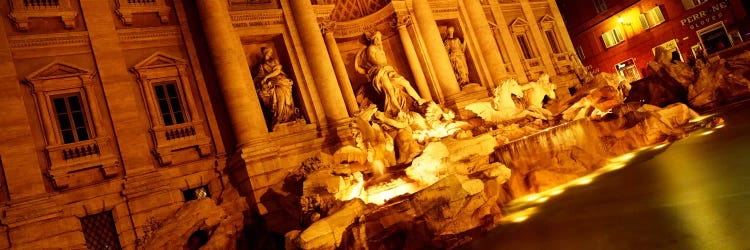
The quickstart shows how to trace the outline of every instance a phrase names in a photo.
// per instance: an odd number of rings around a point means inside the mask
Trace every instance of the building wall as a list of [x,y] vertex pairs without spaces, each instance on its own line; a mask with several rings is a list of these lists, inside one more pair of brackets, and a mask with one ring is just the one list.
[[[712,24],[722,21],[729,32],[737,31],[742,28],[741,23],[747,16],[742,3],[735,0],[710,0],[699,6],[692,9],[686,10],[681,2],[676,0],[665,1],[643,0],[623,3],[612,7],[616,12],[608,13],[602,13],[594,18],[599,22],[585,22],[578,28],[571,29],[571,35],[574,46],[581,48],[584,56],[583,63],[592,72],[605,72],[616,73],[614,65],[633,57],[642,77],[648,74],[647,63],[653,59],[653,48],[676,38],[679,50],[685,62],[690,57],[694,57],[690,47],[700,43],[696,32]],[[666,21],[649,29],[643,29],[639,19],[639,14],[659,5]],[[621,27],[625,34],[625,41],[607,49],[601,37],[603,33],[617,27]],[[578,13],[568,8],[569,13],[564,13],[568,23],[581,23]],[[724,3],[728,6],[716,12],[709,13],[711,8]],[[707,11],[705,16],[697,18],[695,22],[688,22],[696,15],[700,16],[701,11]],[[618,22],[621,17],[623,22]]]
[[[343,79],[322,83],[319,66],[333,62],[316,57],[320,51],[339,51],[352,88],[367,84],[365,77],[353,71],[353,60],[364,45],[363,31],[382,31],[391,64],[416,87],[418,77],[413,70],[423,69],[425,89],[434,100],[457,110],[468,102],[489,97],[491,89],[506,78],[516,78],[525,84],[544,72],[571,81],[573,48],[554,1],[484,1],[480,4],[463,0],[416,0],[432,10],[433,19],[418,18],[410,1],[377,1],[379,8],[351,12],[341,11],[350,1],[313,1],[315,11],[295,9],[296,0],[242,1],[204,0],[228,4],[227,19],[236,38],[248,69],[257,66],[260,47],[273,47],[286,74],[294,81],[294,99],[303,116],[301,121],[276,128],[269,126],[261,106],[247,106],[235,111],[224,88],[230,85],[219,73],[223,62],[211,61],[218,52],[203,28],[219,24],[205,23],[196,1],[158,0],[143,6],[131,6],[127,0],[85,0],[29,1],[43,3],[60,2],[62,11],[45,11],[45,7],[25,7],[23,0],[0,1],[0,103],[6,110],[0,118],[0,211],[0,248],[86,248],[81,218],[110,210],[121,247],[132,249],[149,234],[154,222],[162,220],[184,205],[183,191],[204,186],[224,204],[230,199],[241,200],[249,205],[247,215],[263,215],[271,226],[275,217],[285,224],[298,221],[283,217],[273,190],[306,159],[322,153],[333,154],[338,147],[351,143],[348,117],[357,111],[344,109],[343,100],[354,95],[343,88],[331,97],[331,85]],[[457,34],[466,41],[471,81],[479,86],[450,93],[451,83],[440,77],[450,65],[447,61],[438,62],[430,44],[441,47],[447,26],[456,26]],[[86,127],[93,139],[65,144],[51,100],[61,92],[77,91],[85,101]],[[189,122],[174,126],[165,124],[152,87],[166,79],[178,82],[181,104]],[[536,54],[534,67],[528,67],[514,36],[513,24],[523,28]],[[307,32],[320,32],[318,24],[337,22],[326,47],[313,47]],[[560,52],[553,55],[540,27],[552,24],[559,40]],[[241,86],[248,91],[239,98],[258,104],[254,86]],[[299,23],[299,15],[313,13],[318,23]],[[248,141],[236,133],[248,126],[254,136]],[[437,33],[429,33],[424,27],[434,27]],[[237,192],[244,197],[224,197]],[[253,79],[250,73],[239,78]],[[255,223],[247,216],[245,224]]]

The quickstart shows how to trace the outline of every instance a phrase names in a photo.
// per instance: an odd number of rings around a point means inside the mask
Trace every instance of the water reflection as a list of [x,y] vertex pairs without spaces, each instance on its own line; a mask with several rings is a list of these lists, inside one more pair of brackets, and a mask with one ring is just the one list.
[[499,226],[483,238],[477,240],[462,248],[469,249],[732,249],[746,249],[750,244],[750,238],[745,237],[750,229],[750,188],[746,187],[750,180],[750,150],[750,102],[720,114],[728,122],[718,121],[716,114],[708,115],[693,120],[693,131],[683,139],[672,143],[668,141],[635,149],[631,151],[608,159],[599,169],[554,188],[516,198],[503,209],[507,214]]

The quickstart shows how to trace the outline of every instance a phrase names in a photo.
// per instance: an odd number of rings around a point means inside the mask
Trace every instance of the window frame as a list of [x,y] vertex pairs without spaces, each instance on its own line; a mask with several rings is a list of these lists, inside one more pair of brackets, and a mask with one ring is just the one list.
[[[144,103],[146,107],[151,126],[149,130],[154,146],[154,154],[163,166],[170,165],[172,161],[172,151],[188,148],[195,148],[201,157],[209,155],[212,151],[211,141],[204,129],[204,122],[200,117],[198,110],[198,104],[193,96],[191,82],[188,77],[188,67],[186,61],[160,52],[156,52],[131,68],[136,75]],[[179,102],[183,113],[184,122],[167,125],[162,115],[155,89],[156,85],[170,82],[175,84]]]
[[[618,45],[621,44],[627,40],[624,33],[623,29],[618,26],[605,32],[601,35],[602,40],[606,49],[608,49]],[[607,37],[606,39],[605,36],[610,36],[611,38],[615,38],[614,43],[610,45],[607,41]]]
[[[81,90],[77,91],[66,91],[61,93],[51,94],[49,95],[52,113],[56,121],[57,130],[62,140],[62,144],[67,144],[80,142],[90,140],[96,137],[93,131],[91,123],[90,124],[91,119],[89,116],[90,112],[88,108],[87,102]],[[65,142],[64,130],[61,123],[55,102],[57,98],[63,98],[65,101],[67,118],[71,124],[73,133],[74,141],[70,142]],[[84,140],[80,139],[77,129],[77,125],[73,117],[72,112],[70,109],[70,104],[68,101],[68,97],[77,96],[83,118],[83,123],[87,138]]]
[[[640,23],[644,30],[650,29],[660,25],[666,22],[666,18],[663,13],[661,6],[658,5],[640,14],[639,17]],[[658,11],[658,15],[654,14]]]
[[[121,167],[117,159],[113,141],[101,124],[102,120],[96,89],[95,73],[77,66],[55,61],[29,75],[23,82],[30,87],[35,100],[36,112],[41,123],[46,143],[45,152],[49,161],[49,168],[45,174],[51,181],[54,188],[59,189],[69,187],[70,175],[80,170],[95,167],[100,168],[105,178],[117,176]],[[89,139],[65,143],[53,102],[53,97],[78,95],[89,135]]]

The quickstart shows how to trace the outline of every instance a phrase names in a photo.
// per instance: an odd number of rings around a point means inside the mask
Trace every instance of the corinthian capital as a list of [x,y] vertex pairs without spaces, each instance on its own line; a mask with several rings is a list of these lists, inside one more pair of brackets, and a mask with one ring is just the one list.
[[325,34],[330,32],[334,32],[335,25],[336,25],[335,21],[330,20],[327,20],[323,21],[319,21],[319,27],[321,31],[321,33]]
[[396,28],[409,25],[412,24],[412,20],[410,15],[406,14],[397,14],[391,18],[390,23],[392,27]]

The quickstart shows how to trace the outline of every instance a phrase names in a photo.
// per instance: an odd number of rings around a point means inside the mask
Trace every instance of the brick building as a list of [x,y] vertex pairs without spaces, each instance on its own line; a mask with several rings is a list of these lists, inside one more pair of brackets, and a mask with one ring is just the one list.
[[[0,248],[135,248],[159,222],[172,215],[189,200],[208,196],[234,221],[253,229],[264,219],[266,227],[259,230],[284,234],[285,226],[299,221],[283,214],[270,189],[307,159],[351,142],[349,119],[358,109],[354,90],[367,82],[367,77],[357,73],[353,62],[365,32],[380,31],[389,61],[426,98],[457,110],[468,102],[489,97],[492,89],[503,80],[513,77],[523,84],[546,72],[560,83],[578,81],[572,72],[574,50],[554,0],[489,1],[463,0],[22,0],[0,1],[0,103],[4,108],[0,125]],[[291,97],[300,116],[294,121],[274,124],[270,109],[261,103],[252,71],[262,60],[262,48],[272,48],[284,73],[294,84]],[[449,26],[466,45],[469,88],[459,87],[442,41]]]
[[750,36],[750,27],[746,10],[750,7],[750,2],[738,0],[669,0],[665,1],[647,0],[628,0],[624,1],[596,0],[591,1],[557,0],[577,52],[583,63],[592,73],[603,72],[618,73],[627,78],[638,79],[647,74],[646,65],[653,57],[654,47],[662,46],[674,52],[673,58],[687,62],[702,50],[710,54],[744,43]]

